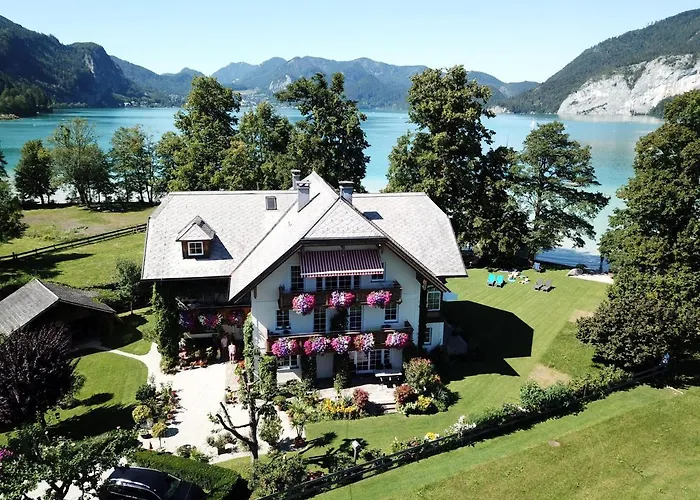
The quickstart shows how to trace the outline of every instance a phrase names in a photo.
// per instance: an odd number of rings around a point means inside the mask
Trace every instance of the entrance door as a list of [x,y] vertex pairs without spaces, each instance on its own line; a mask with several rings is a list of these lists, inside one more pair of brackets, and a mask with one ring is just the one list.
[[380,349],[376,350],[372,350],[367,352],[363,351],[355,351],[351,353],[351,359],[354,363],[356,373],[365,373],[377,371],[390,367],[390,351],[387,349]]

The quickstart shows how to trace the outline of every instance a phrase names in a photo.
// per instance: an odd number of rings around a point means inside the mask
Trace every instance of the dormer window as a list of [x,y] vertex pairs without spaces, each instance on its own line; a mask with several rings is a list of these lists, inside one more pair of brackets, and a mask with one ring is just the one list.
[[275,196],[266,196],[265,199],[266,206],[266,210],[277,210],[277,201]]
[[186,243],[188,244],[187,250],[188,256],[193,257],[200,256],[204,256],[204,242],[200,241],[190,241]]

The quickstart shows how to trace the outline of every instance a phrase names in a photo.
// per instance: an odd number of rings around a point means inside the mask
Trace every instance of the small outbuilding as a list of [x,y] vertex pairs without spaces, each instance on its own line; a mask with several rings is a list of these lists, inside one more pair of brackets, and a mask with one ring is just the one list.
[[0,302],[0,334],[7,335],[16,330],[27,327],[34,328],[53,323],[64,325],[70,331],[74,342],[111,331],[116,319],[115,311],[110,307],[95,300],[89,292],[34,279]]

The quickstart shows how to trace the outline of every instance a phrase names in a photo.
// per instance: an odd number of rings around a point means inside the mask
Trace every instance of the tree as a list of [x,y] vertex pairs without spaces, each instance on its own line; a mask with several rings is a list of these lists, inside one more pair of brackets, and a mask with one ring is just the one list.
[[155,191],[159,194],[167,192],[171,181],[173,180],[177,166],[176,161],[176,156],[178,152],[182,147],[182,138],[174,132],[170,131],[163,134],[161,138],[155,145],[155,157],[159,180],[155,185]]
[[120,127],[113,135],[111,141],[112,147],[109,154],[112,164],[117,186],[125,202],[131,200],[133,194],[137,195],[142,203],[146,200],[152,203],[160,182],[160,173],[155,158],[155,148],[150,138],[140,125],[132,127]]
[[48,487],[50,498],[61,499],[66,497],[71,486],[77,486],[84,495],[89,493],[94,495],[102,482],[104,474],[110,469],[117,466],[122,458],[130,455],[138,449],[140,444],[131,431],[118,430],[80,441],[75,441],[45,433],[37,426],[29,426],[19,430],[9,440],[8,448],[13,455],[7,460],[3,460],[0,469],[0,496],[11,499],[29,499],[27,493],[35,489],[41,481],[45,481]]
[[55,193],[52,159],[50,151],[44,147],[41,139],[29,140],[22,146],[20,159],[15,169],[14,183],[17,191],[21,199],[25,200],[39,198],[42,205],[46,201],[50,201],[50,196]]
[[55,326],[45,326],[35,330],[23,329],[11,332],[0,345],[0,422],[14,426],[26,423],[39,422],[44,429],[46,425],[44,416],[47,411],[55,406],[68,393],[75,382],[75,364],[70,355],[70,336],[65,329]]
[[0,149],[0,179],[8,178],[6,169],[7,165],[7,162],[4,153],[2,149]]
[[[251,318],[249,315],[245,322],[243,330],[244,338],[244,361],[238,364],[235,372],[239,381],[238,396],[242,406],[248,413],[248,423],[235,425],[232,420],[225,404],[220,402],[220,410],[214,417],[223,428],[231,433],[240,441],[244,443],[250,451],[253,462],[257,461],[259,456],[259,444],[258,429],[261,418],[267,418],[276,413],[272,401],[274,394],[267,391],[269,384],[264,384],[256,370],[260,353],[254,341],[254,326]],[[248,433],[240,432],[248,427]]]
[[268,495],[273,495],[303,482],[306,478],[307,472],[305,462],[303,458],[300,454],[292,453],[287,454],[274,452],[270,454],[270,460],[257,462],[254,465],[251,480],[251,484],[252,488],[255,492],[256,497],[262,497]]
[[20,237],[27,227],[22,221],[23,215],[19,201],[12,191],[12,189],[8,181],[0,177],[0,243],[5,242],[11,239]]
[[67,125],[63,124],[57,126],[49,140],[52,147],[53,160],[59,180],[74,191],[81,203],[89,205],[102,195],[110,195],[112,190],[110,170],[106,155],[98,147],[93,129],[84,118],[73,118]]
[[412,77],[412,85],[408,95],[410,121],[416,125],[417,130],[406,134],[399,138],[390,155],[387,192],[424,191],[449,216],[460,243],[472,245],[487,258],[496,260],[511,257],[520,246],[523,218],[511,195],[513,178],[510,172],[515,154],[508,148],[490,149],[484,153],[483,147],[492,144],[493,131],[487,128],[481,120],[493,116],[487,106],[491,93],[489,89],[469,79],[464,67],[457,66],[445,71],[434,69],[428,69]]
[[346,98],[344,90],[344,77],[342,73],[334,73],[329,86],[324,74],[319,73],[308,79],[303,77],[290,84],[286,89],[276,94],[277,99],[296,106],[305,119],[296,123],[290,151],[292,164],[304,173],[314,170],[333,186],[338,187],[339,181],[352,181],[359,192],[365,191],[361,183],[366,173],[366,166],[370,158],[363,152],[369,145],[361,125],[366,119],[366,115],[358,110],[356,102]]
[[154,339],[163,358],[162,363],[164,368],[171,368],[176,364],[181,334],[177,309],[174,297],[165,284],[158,283],[154,283],[152,290],[151,304],[154,317]]
[[536,253],[560,246],[564,238],[572,239],[575,247],[581,247],[585,244],[584,237],[595,238],[595,233],[591,221],[607,204],[610,199],[601,193],[588,190],[594,186],[599,186],[591,160],[590,146],[582,146],[576,141],[570,140],[561,121],[540,125],[528,134],[524,142],[524,148],[520,155],[521,164],[518,169],[517,193],[523,206],[529,217],[529,224],[526,242],[529,258],[532,262]]
[[133,315],[133,308],[134,302],[140,298],[141,292],[141,266],[137,263],[133,261],[125,259],[118,259],[116,263],[117,277],[117,293],[121,300],[128,302],[130,306],[130,314]]
[[[182,109],[176,114],[175,125],[179,132],[179,140],[173,152],[174,168],[169,186],[170,190],[218,190],[222,181],[220,171],[237,132],[235,127],[238,121],[234,113],[240,110],[241,95],[218,83],[214,77],[195,77],[192,82],[192,89]],[[161,151],[170,149],[163,145]],[[168,135],[168,140],[172,142],[172,137]]]

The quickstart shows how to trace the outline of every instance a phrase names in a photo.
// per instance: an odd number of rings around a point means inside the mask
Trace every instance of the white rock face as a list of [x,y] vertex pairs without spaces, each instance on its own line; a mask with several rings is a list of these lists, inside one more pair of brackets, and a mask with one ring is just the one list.
[[577,91],[566,98],[558,109],[558,114],[609,115],[622,115],[627,116],[645,114],[664,99],[692,90],[700,88],[700,60],[696,61],[692,55],[662,57],[643,63],[630,66],[610,76],[588,81]]

